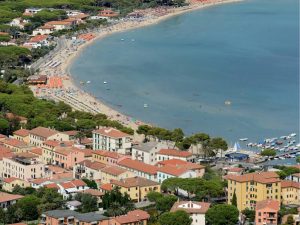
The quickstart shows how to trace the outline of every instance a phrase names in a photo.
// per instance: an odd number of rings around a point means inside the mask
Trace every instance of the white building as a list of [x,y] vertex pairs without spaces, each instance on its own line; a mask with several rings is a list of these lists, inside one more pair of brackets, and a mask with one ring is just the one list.
[[165,179],[177,177],[180,178],[195,178],[197,177],[197,173],[195,171],[189,170],[185,168],[178,168],[174,166],[166,165],[166,166],[158,168],[157,175],[157,179],[159,183],[162,183]]
[[24,29],[25,24],[29,23],[29,20],[24,19],[20,17],[21,18],[14,18],[9,24],[10,26],[19,27],[20,29]]
[[106,165],[102,163],[95,161],[85,160],[76,164],[73,169],[73,177],[77,179],[86,178],[92,180],[100,180],[101,178],[101,169],[102,169],[107,166]]
[[106,150],[123,154],[130,154],[131,152],[132,144],[132,140],[131,135],[125,133],[113,128],[109,127],[110,128],[103,128],[96,130],[93,131],[93,150]]
[[32,34],[33,36],[40,35],[47,35],[53,33],[55,31],[55,27],[51,25],[43,25],[45,26],[41,26],[37,28],[35,30],[34,29]]
[[166,160],[174,159],[178,159],[189,162],[194,162],[195,158],[192,153],[186,151],[182,151],[174,149],[161,149],[158,153],[157,151],[156,158],[157,162],[163,161]]
[[58,193],[62,194],[64,199],[69,199],[67,198],[71,195],[73,196],[79,192],[81,192],[90,188],[86,185],[86,183],[81,180],[71,180],[73,181],[69,181],[57,184],[57,185],[59,188]]
[[160,149],[168,147],[166,143],[158,142],[148,142],[144,143],[141,143],[132,147],[132,159],[135,160],[141,161],[147,164],[151,164],[152,165],[156,164],[156,153],[161,150]]
[[189,201],[178,201],[180,202],[176,202],[171,209],[171,212],[174,212],[178,210],[182,210],[187,212],[193,220],[191,225],[205,225],[206,223],[205,219],[205,215],[210,206],[210,203],[203,202]]
[[19,199],[23,198],[23,196],[22,195],[18,195],[6,193],[4,192],[0,192],[0,208],[7,209],[7,207],[8,207],[16,203]]
[[43,146],[43,142],[47,140],[63,141],[67,141],[69,140],[69,136],[67,134],[48,128],[42,127],[38,127],[29,131],[29,136],[30,144],[41,147]]

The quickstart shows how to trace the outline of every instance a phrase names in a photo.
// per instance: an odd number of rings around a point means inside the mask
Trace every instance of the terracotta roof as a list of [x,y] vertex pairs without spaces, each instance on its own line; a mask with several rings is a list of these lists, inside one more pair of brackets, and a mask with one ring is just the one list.
[[146,164],[142,162],[130,159],[124,159],[117,163],[121,166],[135,170],[145,172],[143,173],[153,174],[153,175],[157,173],[157,167],[152,165]]
[[47,138],[58,133],[58,131],[48,128],[42,127],[39,127],[35,128],[31,130],[30,129],[30,134],[37,135],[35,136],[40,136],[46,138]]
[[24,147],[28,147],[27,143],[26,143],[23,141],[16,139],[10,138],[8,138],[4,140],[3,139],[3,143],[7,145],[20,148]]
[[64,133],[71,136],[75,136],[78,132],[79,131],[73,130],[69,131],[62,132]]
[[25,117],[16,115],[12,113],[7,113],[5,114],[8,119],[10,120],[14,119],[18,119],[19,121],[26,120],[28,119]]
[[51,25],[46,24],[44,25],[39,27],[38,29],[54,29],[55,27]]
[[2,160],[5,156],[5,158],[9,158],[13,156],[14,154],[11,150],[3,146],[0,146],[0,160]]
[[89,15],[84,13],[81,13],[76,15],[70,16],[70,18],[83,19],[89,17]]
[[23,196],[22,195],[18,195],[6,193],[4,192],[0,192],[0,203],[9,201],[16,200],[23,198]]
[[14,223],[12,224],[8,224],[11,225],[28,225],[24,223]]
[[300,164],[298,165],[296,165],[292,166],[292,167],[300,169]]
[[145,220],[148,220],[150,217],[150,215],[146,212],[142,210],[137,209],[129,212],[125,215],[115,217],[115,219],[118,223],[123,224],[129,224]]
[[100,187],[100,189],[107,191],[111,191],[113,189],[112,184],[108,183],[106,184],[102,184]]
[[6,138],[8,137],[2,134],[0,134],[0,138]]
[[277,173],[273,172],[253,172],[255,173],[250,173],[242,175],[229,175],[225,176],[225,179],[232,180],[239,182],[244,182],[255,181],[261,183],[271,183],[278,182],[280,181],[279,176]]
[[292,176],[300,178],[300,173],[295,173],[293,174],[292,175]]
[[78,151],[82,152],[83,154],[84,152],[84,156],[87,157],[92,157],[92,155],[94,151],[90,149],[79,149]]
[[164,173],[169,174],[175,176],[179,176],[183,174],[184,173],[188,172],[190,170],[183,168],[178,168],[174,166],[166,165],[166,166],[158,168],[158,171]]
[[47,39],[48,35],[37,35],[33,37],[28,41],[31,42],[39,42]]
[[194,170],[203,169],[206,167],[204,166],[199,164],[193,163],[178,159],[169,159],[171,160],[166,160],[158,162],[157,164],[159,167],[162,166],[168,165],[177,167],[178,168],[184,168],[188,170]]
[[13,133],[13,134],[18,136],[25,137],[29,135],[29,130],[25,129],[20,129],[14,132]]
[[107,157],[111,158],[118,159],[125,156],[125,155],[120,154],[116,152],[112,152],[104,150],[94,150],[93,153],[94,154]]
[[51,184],[47,184],[43,187],[47,188],[60,189],[58,185],[55,183],[49,183]]
[[94,143],[92,142],[94,141],[90,138],[85,138],[81,140],[81,144],[85,145],[90,144]]
[[89,168],[96,170],[101,170],[102,168],[106,167],[106,165],[102,163],[95,161],[87,160],[85,160],[78,163],[79,164]]
[[280,202],[276,200],[270,199],[266,199],[268,200],[258,201],[256,204],[256,210],[259,210],[267,208],[272,209],[276,211],[279,211],[280,207]]
[[103,196],[104,194],[102,191],[94,189],[86,189],[88,190],[83,190],[79,192],[90,194],[94,196],[99,197]]
[[80,180],[71,180],[73,181],[63,182],[65,183],[60,183],[61,186],[65,189],[73,188],[82,186],[86,186],[86,183],[84,181]]
[[145,178],[139,177],[134,177],[130,178],[126,178],[119,181],[117,180],[111,180],[111,182],[110,183],[114,185],[128,188],[131,187],[145,187],[159,185],[159,183],[153,181]]
[[29,152],[36,155],[40,155],[40,157],[43,153],[43,150],[40,148],[35,148],[29,151]]
[[101,171],[102,173],[106,173],[112,175],[117,176],[126,172],[127,172],[127,170],[119,167],[117,166],[110,166],[103,168]]
[[54,173],[63,173],[67,170],[58,166],[52,165],[47,165],[47,168]]
[[286,188],[291,187],[295,188],[300,189],[300,185],[299,183],[294,181],[282,180],[281,183],[281,188]]
[[[205,214],[209,208],[210,207],[210,203],[205,202],[189,201],[178,201],[180,202],[175,202],[170,211],[173,212],[177,211],[178,210],[183,210],[190,214]],[[187,206],[187,208],[183,207],[183,205]]]
[[182,151],[174,149],[161,149],[161,150],[157,152],[157,154],[166,155],[178,157],[185,157],[183,158],[191,157],[192,155],[192,153],[186,151]]
[[73,23],[71,21],[67,21],[61,20],[63,21],[51,21],[46,23],[45,25],[70,25]]
[[55,147],[60,146],[60,142],[56,140],[47,140],[43,142],[43,144],[48,146]]
[[84,154],[81,150],[75,147],[58,147],[54,150],[55,152],[56,153],[61,154],[66,156],[73,153],[73,154],[77,154],[79,153]]
[[230,168],[226,169],[229,171],[227,172],[239,172],[243,171],[243,168],[235,167]]
[[118,130],[114,128],[108,127],[110,128],[103,128],[96,130],[93,131],[93,133],[101,134],[101,135],[114,138],[117,138],[130,137],[130,135]]
[[36,178],[38,179],[34,179],[29,182],[31,183],[39,185],[47,181],[49,181],[49,179],[47,178]]
[[27,158],[28,159],[37,158],[38,156],[29,152],[20,152],[22,153],[17,153],[15,154],[17,158],[18,157]]
[[71,171],[69,172],[67,172],[55,174],[52,175],[52,179],[58,180],[63,179],[72,179],[73,177],[73,172]]
[[20,180],[20,179],[13,177],[9,177],[11,178],[4,178],[3,181],[5,183],[10,183],[16,180]]

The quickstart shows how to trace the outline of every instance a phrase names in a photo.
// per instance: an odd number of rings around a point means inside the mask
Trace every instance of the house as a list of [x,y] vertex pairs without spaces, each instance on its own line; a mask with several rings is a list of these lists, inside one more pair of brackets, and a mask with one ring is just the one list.
[[117,180],[111,180],[110,183],[114,188],[116,186],[120,188],[121,193],[127,193],[133,201],[139,202],[142,201],[146,200],[147,193],[152,191],[159,192],[160,192],[160,184],[156,182],[144,178],[138,177],[133,177],[131,178],[126,178],[119,181]]
[[142,210],[137,209],[129,212],[125,215],[114,217],[116,218],[112,218],[112,224],[117,225],[137,225],[135,224],[142,225],[147,225],[147,223],[150,217],[150,215],[146,212]]
[[130,135],[111,127],[107,127],[109,128],[103,128],[96,130],[93,131],[93,150],[104,150],[121,153],[122,154],[130,154],[131,152],[132,143],[132,139]]
[[23,14],[25,16],[32,16],[37,13],[43,10],[42,8],[27,8]]
[[29,20],[19,17],[20,18],[15,18],[8,24],[11,26],[17,27],[21,29],[24,29],[24,27],[28,22],[29,24]]
[[55,21],[51,21],[46,23],[45,25],[48,26],[46,25],[54,27],[54,30],[57,31],[66,29],[70,29],[74,26],[76,25],[76,20],[72,19],[71,20],[69,19],[65,19],[67,20]]
[[137,160],[143,162],[147,164],[151,164],[152,165],[156,164],[156,154],[160,149],[168,147],[167,145],[161,142],[156,142],[152,141],[152,142],[141,143],[132,147],[132,158],[133,160]]
[[295,174],[291,174],[291,175],[287,177],[287,180],[289,180],[300,183],[300,173],[293,173]]
[[152,180],[152,181],[156,181],[157,179],[157,169],[159,169],[155,166],[146,164],[142,162],[130,159],[126,159],[122,160],[117,164],[121,167],[132,172],[137,176]]
[[282,204],[287,205],[292,205],[290,204],[296,205],[300,205],[300,185],[298,182],[292,181],[283,180],[282,182],[281,180],[281,198]]
[[111,180],[116,180],[120,181],[120,180],[132,177],[135,177],[135,174],[132,172],[117,166],[108,166],[106,167],[101,169],[101,183],[105,184],[106,183],[110,183]]
[[105,193],[113,190],[113,188],[112,184],[108,183],[100,185],[100,188],[99,189],[103,192]]
[[23,196],[22,195],[18,195],[6,193],[4,192],[0,192],[0,207],[4,209],[8,209],[6,208],[8,207],[15,204],[19,199],[23,198]]
[[157,177],[158,182],[161,183],[166,179],[171,178],[177,177],[182,178],[193,178],[197,177],[196,172],[183,168],[179,168],[174,166],[166,165],[166,166],[158,168]]
[[2,161],[0,161],[1,166],[0,167],[0,177],[5,178],[13,177],[28,181],[31,179],[40,178],[45,176],[45,164],[42,163],[38,161],[36,156],[32,154],[28,153],[20,153],[11,157],[4,157]]
[[17,139],[18,140],[22,141],[28,144],[30,143],[29,138],[29,130],[25,129],[20,129],[13,132],[13,138]]
[[177,201],[179,202],[175,202],[170,211],[173,212],[180,210],[182,210],[188,213],[190,217],[193,220],[191,225],[205,225],[206,223],[205,219],[205,215],[210,206],[210,203],[205,202],[189,201]]
[[72,201],[67,201],[65,204],[67,208],[73,211],[78,210],[78,208],[82,205],[81,202],[77,201],[78,200],[74,200]]
[[68,131],[62,132],[69,136],[68,139],[71,140],[75,140],[76,138],[77,133],[78,135],[78,131],[74,130],[70,130],[72,131]]
[[12,150],[12,151],[17,153],[26,152],[31,149],[31,146],[30,146],[26,143],[23,141],[16,139],[10,138],[8,138],[2,141],[2,142],[4,145],[6,147]]
[[32,35],[34,36],[39,35],[47,35],[53,33],[55,31],[55,27],[52,25],[45,24],[45,25],[39,27],[34,30],[33,31]]
[[112,152],[104,150],[96,150],[92,152],[92,156],[93,160],[100,162],[107,165],[117,165],[117,163],[126,158],[130,158],[131,157],[121,154],[120,154],[116,152]]
[[224,168],[225,173],[231,175],[242,175],[242,174],[244,170],[243,168],[235,167],[230,167],[228,168]]
[[15,187],[18,186],[22,188],[30,187],[30,183],[25,181],[18,178],[12,177],[8,178],[4,178],[3,181],[2,189],[9,192],[12,192]]
[[63,197],[64,199],[68,199],[69,195],[73,195],[72,196],[79,192],[84,190],[89,189],[89,188],[84,181],[76,179],[75,180],[59,183],[57,184],[59,188],[58,193],[59,193],[64,196]]
[[102,163],[95,161],[87,160],[85,160],[78,163],[73,167],[73,177],[77,179],[86,178],[91,180],[100,179],[101,179],[101,169],[102,169],[107,166],[106,165]]
[[38,179],[33,179],[29,180],[29,182],[31,186],[32,187],[36,189],[38,189],[54,182],[52,181],[48,178],[36,178]]
[[99,190],[93,189],[88,189],[84,190],[77,193],[82,193],[89,194],[97,198],[98,207],[100,208],[102,201],[102,197],[103,197],[105,193]]
[[49,46],[50,44],[48,40],[47,41],[48,35],[45,34],[41,35],[43,34],[38,35],[40,34],[37,35],[33,37],[27,42],[23,45],[28,46],[29,46],[33,48],[36,48],[45,46]]
[[68,137],[69,136],[65,134],[49,128],[42,127],[38,127],[31,130],[30,131],[29,135],[30,143],[36,146],[41,147],[46,140],[50,140],[65,141],[69,141]]
[[193,162],[195,158],[192,153],[186,151],[182,151],[174,149],[160,149],[156,154],[156,160],[157,162],[166,160],[175,159],[179,159],[184,161]]
[[47,82],[47,76],[45,75],[32,75],[27,78],[27,83],[30,85],[37,85],[46,84]]
[[281,181],[277,173],[273,172],[257,172],[253,173],[239,175],[228,175],[223,178],[228,179],[228,204],[231,204],[234,193],[236,194],[237,200],[237,208],[241,211],[247,208],[251,209],[255,209],[256,202],[268,199],[272,199],[280,201],[281,197]]
[[[8,158],[12,157],[14,154],[11,149],[8,148],[0,145],[0,171],[4,170],[1,168],[2,164],[1,162],[5,157]],[[1,172],[0,175],[1,177]]]
[[43,150],[40,148],[33,148],[27,152],[32,153],[30,154],[35,155],[38,159],[38,161],[42,162],[43,161],[43,157],[42,156]]
[[40,224],[51,225],[68,225],[72,224],[91,225],[109,225],[109,218],[104,216],[101,214],[97,212],[83,213],[79,213],[75,211],[69,210],[51,210],[53,211],[48,211],[43,213],[41,216]]
[[54,154],[52,160],[53,160],[52,164],[57,165],[63,168],[73,169],[76,163],[83,161],[85,159],[85,155],[83,151],[82,150],[75,147],[56,147],[53,152]]
[[256,203],[255,214],[255,224],[258,225],[272,224],[277,225],[278,223],[278,214],[280,207],[280,202],[276,200],[268,199],[267,200],[259,201]]
[[92,16],[91,19],[104,19],[111,20],[119,16],[119,13],[109,9],[105,9],[100,11],[99,12],[96,16]]

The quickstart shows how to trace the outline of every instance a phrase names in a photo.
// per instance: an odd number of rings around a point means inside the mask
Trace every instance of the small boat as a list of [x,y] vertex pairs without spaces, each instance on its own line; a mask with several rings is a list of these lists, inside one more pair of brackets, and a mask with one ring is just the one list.
[[144,104],[144,108],[148,108],[148,104]]
[[227,100],[223,103],[226,105],[231,105],[231,101]]
[[276,141],[276,145],[282,145],[284,143],[281,141]]
[[284,140],[288,137],[286,136],[281,136],[280,139],[284,139]]
[[132,42],[136,41],[134,40],[136,39],[131,39]]
[[247,138],[241,138],[238,140],[243,141],[247,141],[249,139]]
[[279,157],[280,160],[284,160],[286,158],[284,157]]
[[102,83],[107,84],[107,82],[105,81]]
[[298,134],[295,133],[293,133],[288,136],[294,137]]
[[92,82],[90,81],[85,82],[88,84],[89,84]]
[[296,147],[300,147],[300,143],[299,142],[296,146]]
[[121,41],[122,41],[126,40],[122,38]]

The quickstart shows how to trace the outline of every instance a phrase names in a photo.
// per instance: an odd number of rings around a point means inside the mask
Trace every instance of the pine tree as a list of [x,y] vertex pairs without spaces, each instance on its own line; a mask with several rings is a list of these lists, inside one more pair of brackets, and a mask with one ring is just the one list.
[[231,204],[237,207],[237,199],[236,192],[234,191],[232,199]]

